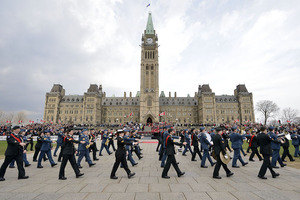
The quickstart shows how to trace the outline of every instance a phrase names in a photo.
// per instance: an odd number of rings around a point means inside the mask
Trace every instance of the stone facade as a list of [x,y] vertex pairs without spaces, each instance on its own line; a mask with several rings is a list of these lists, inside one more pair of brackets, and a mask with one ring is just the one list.
[[[123,97],[106,97],[106,93],[102,91],[102,85],[91,84],[87,91],[84,95],[66,95],[62,85],[54,84],[50,92],[46,94],[44,118],[47,122],[60,123],[91,124],[112,124],[125,123],[130,121],[142,123],[163,122],[185,124],[218,123],[216,124],[238,122],[242,123],[255,121],[254,115],[253,98],[252,93],[249,93],[245,85],[238,85],[234,91],[234,95],[215,95],[208,84],[199,85],[198,90],[193,97],[177,97],[175,92],[173,98],[169,92],[168,98],[162,90],[159,96],[159,80],[158,39],[153,26],[151,13],[149,13],[146,29],[142,35],[141,54],[141,63],[140,68],[141,74],[140,91],[133,97],[131,91],[128,97],[125,92]],[[165,112],[165,116],[158,116],[161,112]]]

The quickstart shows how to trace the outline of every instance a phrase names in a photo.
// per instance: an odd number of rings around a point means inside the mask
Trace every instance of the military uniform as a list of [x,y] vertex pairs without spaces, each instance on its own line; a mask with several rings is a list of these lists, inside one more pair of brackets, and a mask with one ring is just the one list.
[[274,133],[272,128],[268,128],[270,129],[270,132],[267,134],[273,139],[271,143],[272,153],[272,157],[271,166],[274,168],[279,168],[276,165],[277,161],[278,161],[282,168],[283,167],[286,165],[282,162],[280,155],[279,156],[280,148],[280,142],[277,142],[278,136]]
[[244,136],[239,134],[236,132],[232,132],[229,136],[232,143],[232,147],[234,151],[234,154],[232,163],[232,167],[234,167],[238,168],[240,166],[237,166],[237,160],[239,160],[242,164],[244,166],[248,164],[247,162],[244,162],[240,154],[241,148],[241,140],[243,140]]
[[288,157],[290,160],[291,161],[295,161],[289,151],[289,147],[290,145],[289,141],[285,136],[285,142],[282,144],[281,144],[283,148],[283,151],[281,159],[282,161],[286,162],[285,159],[287,155]]
[[[11,162],[12,160],[16,160],[17,165],[18,169],[18,179],[25,179],[29,177],[27,176],[25,176],[25,170],[23,166],[23,146],[20,145],[20,143],[22,143],[21,135],[15,134],[16,133],[12,133],[7,136],[7,148],[5,152],[5,159],[0,169],[0,181],[4,181],[5,180],[4,177],[6,170],[8,166]],[[14,130],[19,128],[16,127],[12,128],[14,129]]]
[[191,144],[190,137],[188,131],[186,131],[185,134],[185,141],[187,144],[186,143],[185,148],[182,154],[184,156],[186,156],[186,153],[188,149],[192,155],[193,153],[193,152],[190,145]]
[[201,167],[203,168],[207,168],[207,166],[205,166],[205,163],[207,157],[212,167],[215,163],[212,160],[209,154],[209,150],[210,142],[208,140],[206,133],[202,132],[201,132],[199,137],[200,139],[201,146],[204,152],[203,151],[203,155],[201,163]]
[[300,136],[298,135],[296,131],[293,131],[293,134],[291,134],[292,144],[294,147],[295,148],[294,157],[299,157],[300,154],[299,149]]
[[[217,160],[213,173],[213,178],[220,179],[222,178],[219,175],[219,171],[221,166],[221,164],[226,173],[227,177],[229,177],[233,175],[233,173],[228,169],[227,165],[222,162],[220,156],[221,152],[224,156],[226,154],[226,150],[225,152],[226,147],[225,143],[224,138],[219,135],[220,134],[215,134],[212,139],[213,139],[214,149],[215,155],[216,153]],[[217,127],[217,132],[221,131],[218,128]]]
[[175,156],[175,146],[173,145],[177,145],[179,146],[182,144],[180,143],[174,142],[174,140],[170,134],[168,134],[166,138],[166,143],[165,141],[166,148],[166,152],[167,158],[166,165],[164,167],[162,174],[162,178],[171,178],[167,175],[171,165],[172,164],[176,171],[178,176],[179,177],[185,174],[184,173],[183,171],[182,173],[178,166]]
[[43,141],[41,148],[41,152],[39,156],[38,161],[37,168],[43,168],[43,165],[42,167],[41,162],[45,154],[46,154],[49,160],[52,167],[53,167],[58,164],[53,161],[51,153],[51,146],[52,142],[50,136],[43,136],[42,139],[42,143]]
[[97,137],[95,133],[96,132],[91,132],[89,136],[89,138],[92,140],[90,141],[94,143],[90,145],[89,150],[92,151],[93,156],[93,160],[95,161],[99,160],[96,156],[97,149],[96,144],[96,137]]
[[[82,134],[81,135],[79,141],[80,142],[78,146],[79,156],[77,162],[78,167],[81,168],[81,164],[80,166],[81,161],[83,158],[84,157],[85,157],[87,162],[88,162],[89,166],[90,167],[96,164],[94,162],[93,164],[90,158],[89,151],[87,147],[87,146],[89,143],[89,139],[88,135]],[[86,129],[85,131],[87,131]]]
[[257,137],[256,135],[252,135],[249,140],[249,146],[251,149],[251,154],[249,158],[249,161],[254,161],[253,158],[255,154],[256,154],[259,159],[260,162],[262,159],[262,158],[258,152],[258,151],[257,147],[258,149]]
[[118,136],[117,139],[117,149],[115,155],[115,157],[116,159],[111,172],[110,178],[113,179],[117,179],[116,175],[115,175],[118,168],[120,164],[121,163],[129,178],[135,175],[135,173],[131,173],[130,169],[128,167],[126,159],[126,151],[125,146],[126,144],[130,144],[130,142],[125,142],[123,138]]
[[55,149],[53,156],[56,157],[57,156],[57,152],[59,148],[59,146],[60,148],[63,142],[64,133],[61,131],[60,130],[57,134],[56,148]]
[[107,132],[106,134],[107,130],[104,130],[104,132],[102,136],[102,141],[100,150],[99,155],[100,156],[102,156],[102,149],[103,151],[104,147],[109,155],[112,154],[109,150],[108,147],[108,145],[106,145],[107,140],[109,140],[109,138]]
[[262,179],[266,179],[265,174],[267,170],[268,167],[273,177],[274,178],[280,174],[275,173],[275,172],[272,168],[271,164],[270,163],[270,156],[272,153],[271,142],[275,142],[278,143],[280,142],[276,141],[267,134],[263,133],[259,133],[257,137],[258,143],[260,147],[260,152],[263,156],[263,162],[259,172],[258,177]]
[[69,161],[76,175],[76,178],[83,175],[80,171],[77,164],[76,163],[75,155],[76,149],[74,146],[74,143],[79,143],[79,141],[76,141],[74,140],[72,135],[66,135],[68,136],[64,136],[62,146],[63,144],[64,148],[62,154],[63,158],[61,164],[59,174],[59,179],[64,180],[66,179],[65,174],[65,168],[68,161]]
[[194,149],[191,160],[193,161],[197,161],[195,159],[197,153],[199,156],[200,160],[202,160],[202,156],[200,152],[199,145],[199,140],[196,134],[196,132],[195,134],[192,130],[191,140],[191,144],[194,148]]
[[[33,157],[33,162],[37,162],[37,157],[39,153],[43,142],[42,140],[43,138],[39,135],[37,138],[37,143],[35,145],[35,151]],[[44,161],[48,160],[46,158],[46,155],[44,155],[44,159],[43,157]]]

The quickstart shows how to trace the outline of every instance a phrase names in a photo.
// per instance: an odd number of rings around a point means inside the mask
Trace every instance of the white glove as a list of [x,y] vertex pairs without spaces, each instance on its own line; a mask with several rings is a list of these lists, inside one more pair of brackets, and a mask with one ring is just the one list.
[[228,156],[226,155],[223,157],[226,159],[228,159]]

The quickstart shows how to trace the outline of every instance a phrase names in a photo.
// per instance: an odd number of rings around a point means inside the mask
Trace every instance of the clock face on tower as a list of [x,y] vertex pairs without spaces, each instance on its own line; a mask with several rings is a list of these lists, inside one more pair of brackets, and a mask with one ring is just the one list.
[[147,38],[147,44],[152,44],[153,40],[152,38]]

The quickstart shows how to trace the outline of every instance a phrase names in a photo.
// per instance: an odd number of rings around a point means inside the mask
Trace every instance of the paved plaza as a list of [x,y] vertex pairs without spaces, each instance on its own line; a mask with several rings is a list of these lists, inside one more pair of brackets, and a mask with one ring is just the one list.
[[[200,168],[199,157],[197,162],[192,162],[190,153],[185,157],[179,154],[176,157],[179,162],[179,168],[187,173],[182,177],[178,178],[172,166],[169,172],[170,179],[161,179],[162,169],[158,160],[158,156],[155,150],[157,144],[153,143],[145,143],[141,145],[144,157],[141,161],[134,157],[138,164],[133,168],[129,163],[130,169],[137,174],[129,180],[123,168],[119,168],[116,175],[120,178],[114,181],[109,178],[114,160],[114,154],[110,155],[103,151],[103,155],[94,167],[89,167],[87,163],[82,162],[84,176],[76,179],[75,175],[68,162],[66,170],[66,176],[68,179],[64,181],[58,179],[58,175],[60,163],[52,169],[49,162],[42,163],[43,169],[36,168],[36,163],[32,162],[32,154],[28,156],[32,166],[25,168],[27,174],[30,178],[26,180],[17,180],[17,169],[12,169],[8,168],[5,175],[6,181],[0,183],[0,199],[20,199],[24,200],[29,199],[45,199],[54,200],[59,199],[82,200],[115,200],[119,199],[134,200],[141,200],[145,199],[154,200],[165,200],[170,199],[174,200],[217,199],[227,200],[234,199],[247,199],[251,200],[258,199],[300,199],[300,170],[288,167],[276,169],[280,174],[279,178],[273,179],[268,171],[267,174],[268,180],[261,180],[257,176],[261,164],[256,157],[256,162],[251,162],[247,166],[237,169],[229,167],[234,173],[233,177],[227,178],[222,167],[220,171],[221,180],[217,180],[212,178],[213,167],[204,168]],[[57,162],[57,156],[53,159]],[[0,160],[1,165],[4,160]]]

